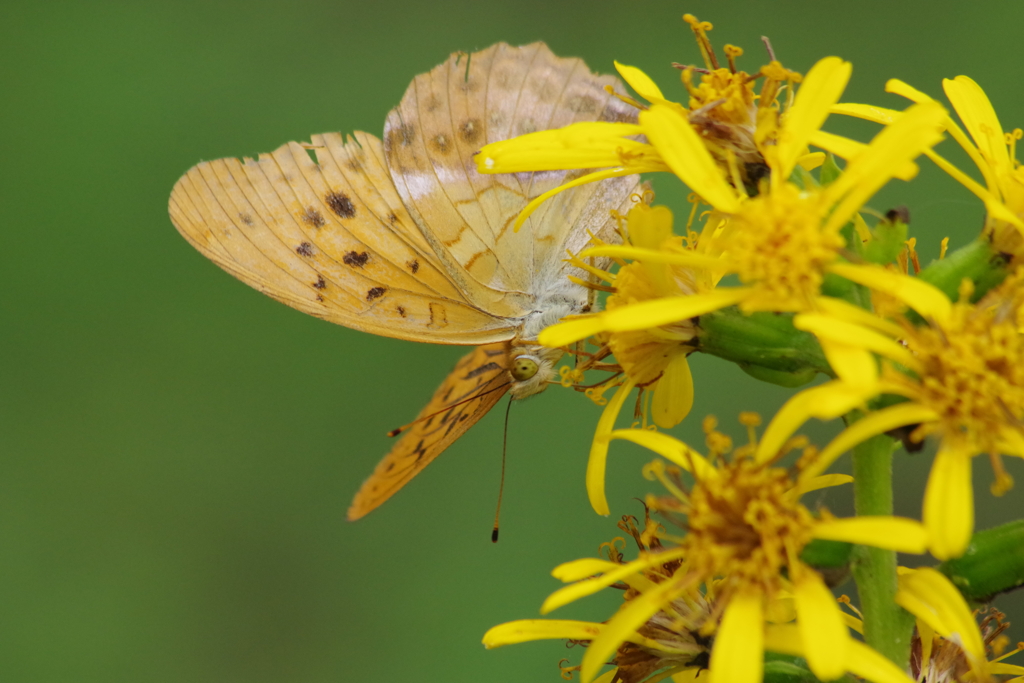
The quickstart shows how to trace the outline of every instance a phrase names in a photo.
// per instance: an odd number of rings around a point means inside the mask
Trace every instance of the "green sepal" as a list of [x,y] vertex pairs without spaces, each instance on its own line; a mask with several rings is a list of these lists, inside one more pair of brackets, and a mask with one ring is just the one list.
[[981,603],[989,602],[993,596],[1024,586],[1024,519],[990,529],[979,531],[974,534],[964,555],[959,558],[948,560],[939,565],[938,569],[952,581],[969,601]]
[[786,661],[766,661],[764,665],[763,679],[764,683],[819,683],[819,679],[808,669]]
[[[844,300],[856,306],[863,308],[869,308],[870,296],[864,287],[832,273],[825,273],[820,291],[823,295]],[[852,224],[847,224],[846,229],[852,230]]]
[[888,212],[885,219],[878,222],[872,230],[872,239],[864,246],[863,255],[866,260],[873,263],[884,265],[894,262],[900,253],[904,249],[908,234],[907,214],[905,210],[895,209]]
[[995,251],[987,240],[979,239],[961,248],[947,254],[944,259],[933,261],[918,274],[919,278],[939,288],[954,302],[959,300],[959,289],[963,278],[970,278],[975,284],[975,290],[972,298],[976,301],[990,289],[1000,283],[1007,275],[1007,259]]
[[854,545],[848,542],[814,539],[805,547],[800,556],[802,561],[815,568],[837,568],[846,566],[850,561]]
[[834,182],[843,173],[837,164],[833,155],[829,152],[819,171],[819,183],[824,187]]
[[[792,322],[793,314],[762,313],[744,314],[734,306],[701,316],[698,321],[698,350],[738,363],[749,373],[754,366],[772,371],[797,376],[786,380],[801,379],[811,372],[822,372],[832,377],[833,373],[814,335],[794,328]],[[783,379],[776,374],[775,379]]]
[[755,379],[787,388],[794,388],[806,385],[814,379],[819,372],[815,369],[811,368],[790,372],[776,370],[762,366],[739,362],[739,368]]

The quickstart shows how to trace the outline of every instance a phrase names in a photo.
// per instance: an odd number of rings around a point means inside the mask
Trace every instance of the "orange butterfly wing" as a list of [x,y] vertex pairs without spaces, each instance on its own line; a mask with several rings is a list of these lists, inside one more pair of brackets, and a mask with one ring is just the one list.
[[429,403],[420,412],[418,419],[426,418],[413,424],[379,464],[357,493],[347,513],[348,520],[359,519],[387,500],[489,411],[507,392],[510,381],[507,371],[509,347],[508,343],[502,342],[478,347],[462,358],[436,391]]
[[[362,132],[345,142],[339,134],[316,135],[308,147],[291,142],[256,160],[228,158],[197,164],[176,183],[169,201],[169,212],[176,229],[205,256],[245,283],[300,311],[355,329],[401,339],[452,344],[479,344],[509,339],[514,335],[514,324],[473,307],[444,270],[402,203],[384,161],[383,147],[379,139]],[[314,149],[318,162],[311,160],[306,148]]]

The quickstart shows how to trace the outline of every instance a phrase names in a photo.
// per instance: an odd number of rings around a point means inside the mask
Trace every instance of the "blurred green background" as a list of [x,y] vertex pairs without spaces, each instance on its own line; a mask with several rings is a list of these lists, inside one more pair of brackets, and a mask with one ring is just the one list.
[[[376,338],[308,318],[244,286],[201,257],[173,230],[166,213],[167,195],[178,176],[198,160],[256,154],[317,132],[364,130],[377,134],[411,78],[443,61],[451,51],[545,39],[558,54],[583,56],[594,70],[610,71],[613,59],[641,66],[678,97],[671,61],[695,62],[699,53],[679,16],[686,10],[715,23],[714,42],[742,44],[751,71],[763,60],[759,37],[767,34],[785,65],[804,72],[819,57],[837,53],[856,66],[846,99],[898,105],[881,87],[893,75],[938,95],[942,78],[966,72],[987,88],[1007,128],[1024,124],[1024,70],[1019,47],[1024,4],[989,2],[627,1],[392,2],[290,1],[121,3],[5,2],[0,10],[0,467],[0,679],[12,681],[335,681],[340,680],[557,681],[559,658],[580,656],[557,641],[484,651],[479,639],[491,624],[536,615],[542,599],[558,585],[548,572],[561,561],[592,555],[649,486],[638,474],[646,453],[620,444],[613,449],[609,478],[613,518],[597,518],[586,504],[582,472],[599,409],[574,392],[555,390],[513,407],[501,543],[489,543],[500,465],[501,419],[496,410],[388,504],[357,524],[343,520],[351,496],[389,446],[385,431],[413,417],[462,350]],[[890,186],[871,204],[880,210],[907,203],[926,262],[947,234],[961,246],[980,228],[981,204],[925,163],[920,182]],[[696,418],[712,412],[730,426],[739,410],[770,412],[791,392],[757,383],[723,361],[696,357]],[[931,452],[897,459],[898,513],[916,517]],[[989,468],[978,459],[979,527],[989,526],[1024,513],[1019,488],[1000,500],[988,496]],[[562,610],[564,618],[607,618],[619,596],[608,594]],[[660,199],[680,207],[683,195],[670,178],[656,179]],[[869,137],[871,126],[836,121],[829,129]],[[676,433],[700,444],[699,419],[690,419]],[[1019,620],[1024,618],[1019,595],[997,602]],[[849,512],[847,493],[826,501],[839,514]],[[810,434],[823,441],[832,431],[812,424]],[[1008,464],[1024,486],[1024,467]]]

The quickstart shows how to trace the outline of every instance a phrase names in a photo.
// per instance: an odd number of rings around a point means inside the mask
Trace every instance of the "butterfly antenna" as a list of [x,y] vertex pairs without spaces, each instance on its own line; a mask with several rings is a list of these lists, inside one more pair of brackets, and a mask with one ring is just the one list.
[[389,431],[386,436],[394,437],[400,434],[416,424],[441,414],[457,406],[474,400],[494,391],[497,391],[508,386],[512,382],[506,382],[496,387],[470,396],[454,403],[450,404],[431,414],[420,417],[409,423]]
[[506,464],[507,442],[508,426],[510,410],[512,403],[512,398],[510,395],[506,411],[504,426],[502,460],[501,473],[498,498],[494,523],[491,537],[492,543],[497,543],[499,534],[499,522],[501,505],[505,478]]

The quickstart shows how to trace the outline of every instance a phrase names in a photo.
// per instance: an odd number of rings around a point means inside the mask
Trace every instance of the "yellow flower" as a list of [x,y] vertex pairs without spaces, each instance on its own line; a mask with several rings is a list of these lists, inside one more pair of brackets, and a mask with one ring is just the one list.
[[[793,324],[816,334],[840,379],[797,394],[779,411],[761,442],[767,452],[781,444],[808,418],[832,419],[883,393],[907,400],[870,413],[840,434],[805,472],[808,477],[822,471],[843,452],[870,437],[901,427],[912,427],[909,439],[918,443],[931,434],[939,437],[939,447],[925,493],[923,520],[930,533],[930,550],[940,560],[958,556],[966,549],[973,529],[973,498],[971,480],[971,458],[986,452],[996,475],[991,491],[999,496],[1013,485],[1001,462],[1000,454],[1024,457],[1024,338],[1021,334],[1021,317],[1024,312],[1024,268],[1019,270],[975,304],[969,304],[970,286],[962,287],[960,303],[952,304],[939,289],[914,278],[877,268],[874,273],[845,271],[846,276],[890,296],[913,308],[925,322],[917,325],[906,317],[893,322],[852,307],[832,306],[832,317],[814,314],[797,316]],[[879,373],[872,352],[881,356],[883,364]]]
[[[543,613],[621,582],[629,586],[623,607],[605,624],[588,624],[585,637],[590,643],[581,665],[582,683],[592,682],[603,664],[628,642],[647,649],[673,672],[697,665],[693,662],[708,648],[710,682],[755,683],[761,680],[764,649],[803,656],[820,680],[833,680],[848,671],[879,681],[908,681],[903,671],[850,636],[843,615],[820,574],[798,558],[811,539],[839,540],[916,553],[925,551],[926,531],[914,520],[889,517],[833,518],[825,512],[817,517],[798,501],[802,493],[851,481],[844,475],[820,476],[796,485],[787,468],[773,466],[784,450],[765,460],[754,459],[756,416],[742,416],[751,433],[751,443],[732,452],[731,440],[714,429],[713,419],[704,421],[710,453],[706,458],[682,442],[662,434],[636,429],[613,431],[611,438],[628,440],[654,450],[673,464],[658,460],[645,467],[646,476],[660,480],[670,495],[648,498],[646,506],[687,531],[681,538],[649,523],[643,533],[639,559],[625,564],[585,558],[559,566],[553,575],[572,584],[551,595],[541,608]],[[533,619],[494,627],[484,638],[488,647],[542,637],[565,637],[570,627]],[[680,473],[690,473],[695,483],[687,488]],[[814,448],[805,447],[801,463],[813,455]],[[791,615],[779,606],[790,601]],[[656,632],[665,637],[652,645]]]
[[[697,235],[689,231],[686,239],[672,234],[673,214],[666,206],[650,206],[643,202],[633,206],[626,219],[626,230],[623,237],[635,260],[624,264],[614,274],[590,268],[591,272],[608,281],[610,294],[606,302],[606,310],[613,311],[668,297],[684,297],[713,289],[718,279],[706,270],[685,266],[688,260],[708,264],[714,264],[714,256],[701,252]],[[688,414],[693,400],[693,384],[686,356],[694,350],[695,324],[691,319],[683,318],[644,329],[619,332],[613,331],[601,336],[601,341],[614,356],[630,387],[638,386],[652,392],[650,415],[656,425],[666,428],[675,426]],[[600,322],[595,315],[574,316],[575,324],[585,326]],[[589,254],[619,251],[608,245],[601,245],[585,252]],[[582,268],[588,268],[586,264],[576,259]],[[613,386],[623,380],[612,379]]]
[[[712,289],[689,296],[666,296],[558,324],[544,330],[538,338],[543,345],[562,347],[599,332],[625,332],[647,329],[698,316],[735,304],[745,311],[801,311],[822,308],[820,286],[827,272],[845,277],[875,270],[870,267],[850,264],[840,259],[844,241],[839,230],[852,219],[862,204],[911,160],[939,139],[938,125],[946,114],[938,103],[917,104],[877,135],[832,184],[803,191],[773,171],[771,188],[749,200],[727,182],[714,165],[693,129],[682,120],[670,116],[660,121],[667,148],[692,151],[677,158],[677,172],[691,174],[700,181],[687,181],[715,209],[701,233],[699,254],[657,254],[628,245],[602,247],[585,251],[580,255],[639,259],[644,258],[709,270],[716,280],[726,273],[736,273],[744,286]],[[831,101],[815,100],[806,107],[829,108]],[[813,69],[800,93],[805,94],[815,79]],[[793,159],[780,140],[778,156]],[[797,111],[803,101],[799,95],[792,109]]]
[[[922,683],[950,683],[967,679],[968,671],[973,681],[989,681],[993,675],[1015,675],[1019,681],[1024,674],[1024,667],[1005,663],[1004,660],[1020,651],[1020,646],[1011,652],[1001,653],[1006,638],[1001,634],[1010,626],[996,609],[973,613],[960,593],[943,574],[931,568],[909,569],[900,567],[899,572],[899,587],[896,597],[897,603],[917,618],[917,630],[912,648],[911,667],[913,676]],[[980,629],[976,619],[976,615],[983,617]]]
[[[720,68],[705,33],[712,26],[687,14],[707,63],[699,84],[692,81],[696,69],[686,68],[681,76],[689,95],[689,107],[667,99],[655,82],[638,68],[615,63],[620,75],[649,105],[622,97],[640,109],[637,124],[586,121],[555,130],[537,132],[484,146],[476,156],[478,172],[487,173],[600,168],[534,199],[519,216],[516,228],[552,194],[589,182],[641,172],[673,172],[708,203],[727,213],[734,213],[748,193],[757,194],[760,181],[771,172],[773,184],[786,181],[798,163],[812,169],[824,159],[823,153],[807,154],[809,143],[849,160],[863,153],[863,144],[819,130],[841,95],[851,73],[851,64],[833,56],[820,60],[804,78],[773,61],[752,75],[736,69],[735,60],[743,51],[726,45],[730,68]],[[891,174],[908,180],[916,172],[912,164],[903,163]],[[765,79],[759,95],[754,95],[754,82],[760,78]],[[792,94],[794,84],[804,81],[795,99]],[[781,93],[788,95],[784,103],[777,101]]]
[[[987,211],[985,233],[999,252],[1021,257],[1024,253],[1024,170],[1015,156],[1016,143],[1024,134],[1019,128],[1005,134],[993,107],[982,88],[969,77],[961,75],[953,79],[943,79],[943,88],[950,102],[966,128],[970,137],[948,116],[944,123],[945,128],[970,157],[984,178],[985,186],[981,185],[932,150],[926,150],[925,154],[955,179],[984,201]],[[840,104],[832,109],[836,112],[887,124],[899,118],[900,112],[877,107],[857,104]],[[918,103],[934,101],[928,95],[897,79],[891,79],[885,89]]]

